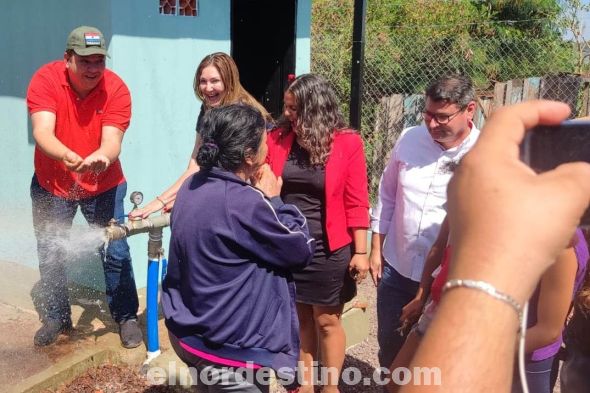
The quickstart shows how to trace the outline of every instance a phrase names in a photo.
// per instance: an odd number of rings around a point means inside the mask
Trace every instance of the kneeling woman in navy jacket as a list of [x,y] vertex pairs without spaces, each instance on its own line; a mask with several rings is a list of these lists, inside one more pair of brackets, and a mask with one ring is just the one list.
[[162,305],[172,345],[181,359],[199,372],[192,374],[201,391],[208,392],[229,389],[242,392],[268,391],[268,384],[258,381],[241,382],[236,368],[243,367],[259,375],[261,369],[268,367],[282,374],[291,374],[295,369],[299,353],[298,323],[294,300],[295,288],[290,270],[301,269],[309,262],[314,250],[314,240],[309,236],[305,218],[295,206],[283,203],[279,195],[282,183],[264,162],[267,153],[265,123],[259,112],[249,106],[231,105],[226,107],[210,110],[204,117],[201,146],[196,159],[202,170],[186,180],[178,193],[171,219],[171,235],[168,271],[163,286]]

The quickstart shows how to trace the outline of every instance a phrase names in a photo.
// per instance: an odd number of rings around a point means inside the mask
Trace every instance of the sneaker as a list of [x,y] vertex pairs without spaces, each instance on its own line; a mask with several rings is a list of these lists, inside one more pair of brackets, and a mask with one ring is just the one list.
[[60,320],[48,319],[43,322],[43,326],[35,333],[34,340],[34,344],[37,346],[46,346],[54,343],[57,339],[60,333],[67,333],[73,329],[71,321],[64,322]]
[[119,323],[119,327],[120,329],[119,333],[121,341],[123,347],[128,348],[128,349],[138,347],[143,341],[142,331],[139,327],[137,319],[129,319],[131,320],[126,320]]

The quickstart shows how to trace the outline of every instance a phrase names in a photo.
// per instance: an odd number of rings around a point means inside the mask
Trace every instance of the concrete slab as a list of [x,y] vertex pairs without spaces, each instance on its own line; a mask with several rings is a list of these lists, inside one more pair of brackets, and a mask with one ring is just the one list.
[[8,392],[21,393],[36,393],[41,392],[47,389],[53,389],[63,383],[74,379],[91,367],[96,367],[107,362],[116,363],[120,361],[115,351],[108,350],[104,350],[97,352],[92,349],[87,348],[77,352],[44,370],[9,388]]
[[366,308],[354,307],[346,311],[342,316],[342,324],[346,333],[346,349],[350,348],[357,344],[361,343],[369,334],[369,319],[366,313]]
[[30,312],[35,313],[30,294],[34,284],[39,280],[39,274],[38,269],[34,269],[26,266],[8,261],[0,261],[0,271],[4,272],[0,277],[0,303],[12,306],[22,310],[27,310]]

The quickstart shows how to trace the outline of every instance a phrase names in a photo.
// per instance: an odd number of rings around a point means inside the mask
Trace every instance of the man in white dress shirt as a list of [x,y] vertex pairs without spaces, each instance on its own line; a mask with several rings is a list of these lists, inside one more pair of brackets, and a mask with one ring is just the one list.
[[447,75],[437,80],[427,88],[425,95],[424,125],[407,128],[402,132],[393,149],[390,160],[385,168],[380,181],[378,201],[371,215],[372,240],[371,249],[371,272],[374,282],[378,284],[377,297],[379,360],[382,367],[389,367],[405,340],[398,331],[401,325],[400,317],[403,307],[416,296],[426,256],[435,240],[446,213],[444,207],[447,196],[447,185],[452,175],[453,170],[465,153],[471,149],[480,133],[472,121],[476,108],[474,87],[469,77],[458,75]]

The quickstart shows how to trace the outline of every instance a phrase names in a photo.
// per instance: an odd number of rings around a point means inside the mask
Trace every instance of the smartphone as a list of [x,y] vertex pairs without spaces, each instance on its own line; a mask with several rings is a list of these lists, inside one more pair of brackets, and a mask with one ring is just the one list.
[[[521,159],[534,170],[538,173],[544,172],[555,168],[561,164],[571,162],[582,161],[590,163],[590,121],[574,120],[569,120],[556,125],[549,126],[541,125],[535,127],[526,133],[525,137],[521,146]],[[584,214],[581,220],[581,226],[590,227],[590,207]]]

